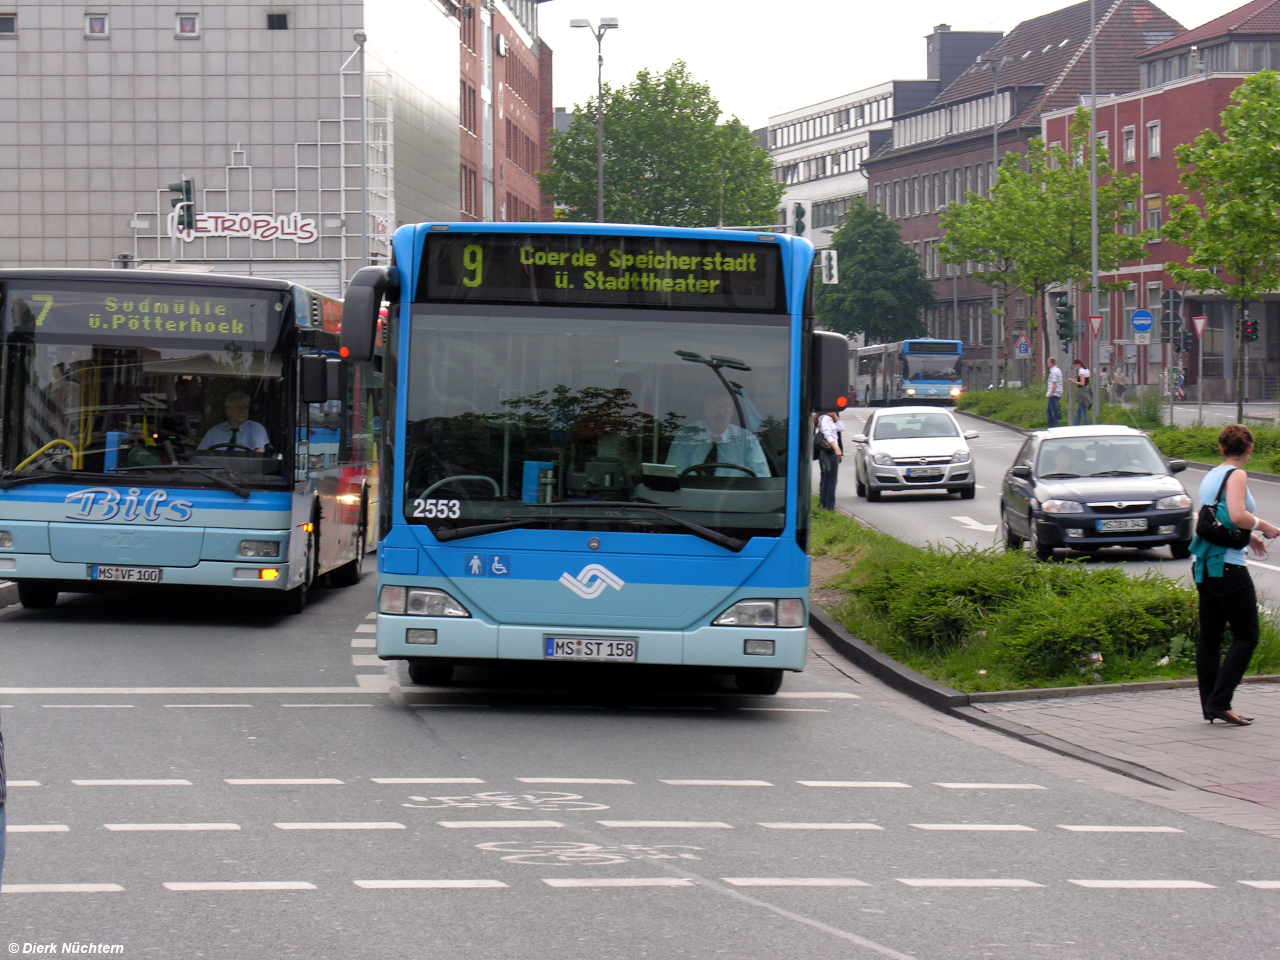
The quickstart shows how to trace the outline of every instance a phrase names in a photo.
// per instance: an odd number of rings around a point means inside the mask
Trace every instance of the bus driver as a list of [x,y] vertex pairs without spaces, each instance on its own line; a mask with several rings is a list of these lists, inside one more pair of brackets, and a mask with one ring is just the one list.
[[708,467],[697,472],[705,476],[770,477],[771,473],[759,441],[754,434],[731,422],[735,412],[734,400],[726,393],[707,393],[702,405],[703,419],[682,427],[673,438],[666,462],[679,468],[680,472],[697,465],[721,463],[748,468],[751,474],[730,467],[715,469]]
[[242,391],[235,391],[225,396],[224,405],[227,420],[209,429],[196,449],[205,450],[216,446],[225,449],[248,449],[262,454],[270,441],[265,426],[248,418],[250,407],[250,396]]

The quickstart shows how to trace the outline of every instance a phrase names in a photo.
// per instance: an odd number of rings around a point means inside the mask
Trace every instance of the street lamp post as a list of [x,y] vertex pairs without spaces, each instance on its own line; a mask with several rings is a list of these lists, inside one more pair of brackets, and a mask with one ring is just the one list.
[[598,51],[598,86],[596,106],[597,146],[597,222],[604,222],[604,193],[603,178],[604,174],[603,143],[603,106],[602,77],[603,61],[602,42],[606,32],[619,27],[619,19],[610,17],[602,17],[597,28],[587,19],[572,19],[569,24],[573,28],[585,28],[591,30],[597,41]]
[[[992,124],[993,130],[992,138],[993,158],[991,175],[988,179],[988,195],[993,190],[998,173],[999,165],[998,138],[1001,122],[999,115],[999,73],[1002,65],[1014,61],[1015,57],[1010,55],[996,56],[981,55],[977,58],[978,62],[991,64],[993,74]],[[992,339],[991,357],[992,367],[992,385],[998,387],[998,370],[997,347],[999,339],[997,332],[1000,325],[999,314],[998,289],[994,284],[991,289],[992,302],[991,307]]]
[[[1089,318],[1098,314],[1099,252],[1098,173],[1097,156],[1097,85],[1096,52],[1097,23],[1095,17],[1095,0],[1090,0],[1090,148],[1091,272],[1089,304]],[[1098,331],[1089,319],[1092,372],[1093,409],[1096,423],[1101,407],[1101,383],[1099,377],[1098,350]]]

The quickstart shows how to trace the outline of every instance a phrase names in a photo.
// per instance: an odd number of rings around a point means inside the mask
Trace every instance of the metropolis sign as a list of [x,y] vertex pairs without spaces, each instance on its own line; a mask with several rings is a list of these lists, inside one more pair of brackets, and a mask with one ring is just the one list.
[[187,230],[177,227],[177,212],[169,214],[168,222],[169,234],[188,242],[202,238],[217,238],[221,237],[244,238],[262,241],[277,240],[288,240],[300,243],[312,243],[319,237],[316,221],[296,213],[282,215],[237,213],[200,213],[196,215],[194,229]]

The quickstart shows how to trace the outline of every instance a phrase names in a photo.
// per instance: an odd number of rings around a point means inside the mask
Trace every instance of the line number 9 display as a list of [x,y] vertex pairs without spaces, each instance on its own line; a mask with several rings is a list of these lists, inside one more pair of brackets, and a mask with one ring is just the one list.
[[475,288],[481,285],[483,277],[483,254],[482,247],[477,244],[469,244],[464,247],[463,254],[463,266],[472,273],[472,277],[463,277],[462,281],[465,286]]
[[455,519],[460,517],[460,501],[443,499],[420,499],[413,500],[413,518],[444,518]]

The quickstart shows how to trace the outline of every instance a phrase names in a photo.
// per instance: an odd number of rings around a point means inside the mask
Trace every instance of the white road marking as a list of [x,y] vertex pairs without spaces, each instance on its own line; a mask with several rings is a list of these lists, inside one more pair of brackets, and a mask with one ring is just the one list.
[[1042,887],[1042,884],[1022,879],[959,879],[955,878],[937,879],[917,879],[899,878],[898,882],[914,887],[963,888],[972,887],[1025,888]]
[[564,824],[556,821],[544,820],[472,820],[470,821],[439,821],[438,825],[451,829],[491,828],[496,829],[521,828],[563,828]]
[[796,781],[802,785],[813,787],[848,788],[883,788],[887,789],[898,788],[910,788],[909,784],[891,781],[832,781],[819,780],[815,781]]
[[1018,783],[956,783],[940,782],[933,784],[948,789],[988,789],[1019,790],[1044,790],[1049,788],[1041,785]]
[[292,694],[296,695],[366,693],[370,691],[364,686],[349,687],[82,687],[24,687],[0,688],[0,695],[149,695],[153,694],[172,695],[207,695]]
[[373,704],[363,703],[283,703],[280,707],[289,708],[370,708],[374,706]]
[[621,888],[644,887],[690,887],[695,885],[691,879],[672,877],[649,877],[645,878],[608,878],[590,879],[546,878],[542,882],[554,888]]
[[115,832],[191,832],[214,831],[238,831],[242,828],[238,824],[230,823],[137,823],[133,824],[104,824],[104,829]]
[[634,785],[633,781],[622,779],[596,778],[548,777],[519,777],[515,780],[522,783],[563,784],[619,785]]
[[1259,889],[1270,890],[1280,890],[1280,880],[1249,881],[1244,880],[1239,883]]
[[646,821],[600,820],[596,822],[603,826],[613,828],[650,828],[695,829],[702,828],[711,829],[734,829],[730,824],[717,821]]
[[1122,826],[1100,825],[1065,825],[1059,824],[1058,828],[1073,832],[1106,833],[1184,833],[1182,829],[1164,826]]
[[784,691],[772,695],[776,699],[862,699],[859,695],[847,692]]
[[39,893],[82,893],[123,892],[125,888],[117,884],[105,883],[87,883],[83,884],[65,883],[37,883],[35,884],[5,884],[0,887],[0,894]]
[[376,620],[377,615],[376,612],[371,612],[365,615],[365,620]]
[[272,785],[342,785],[344,781],[332,778],[262,778],[228,779],[224,778],[224,782],[230,785],[257,785],[261,786]]
[[252,709],[252,704],[247,704],[232,703],[228,704],[164,704],[164,708],[208,708],[212,709],[231,708],[247,708]]
[[52,709],[129,709],[135,708],[133,704],[43,704],[41,708]]
[[975,484],[975,488],[980,490],[984,490],[988,488],[987,487],[983,485],[981,485]]
[[816,713],[826,713],[830,711],[820,708],[789,708],[767,707],[739,707],[738,710],[743,711],[766,712],[793,712]]
[[1273,571],[1280,571],[1280,566],[1277,566],[1259,562],[1251,559],[1247,559],[1246,563],[1250,566],[1255,566],[1267,569]]
[[71,780],[72,784],[79,786],[193,786],[192,781],[183,779],[85,779],[83,780]]
[[376,625],[363,623],[355,626],[355,633],[366,634],[376,633]]
[[665,779],[659,781],[667,785],[690,786],[774,786],[771,782],[760,780],[724,780],[702,779]]
[[372,890],[391,889],[499,889],[508,888],[507,884],[497,880],[478,879],[474,880],[458,879],[443,879],[441,880],[356,880],[352,882],[359,888]]
[[1069,883],[1092,889],[1216,889],[1215,886],[1197,881],[1183,880],[1092,880],[1068,879]]
[[963,831],[986,832],[1036,832],[1034,828],[1015,824],[1004,825],[998,824],[941,824],[913,823],[909,826],[928,831]]
[[351,654],[352,667],[369,667],[382,666],[386,663],[380,659],[377,655],[365,654]]
[[69,832],[69,826],[61,824],[10,824],[6,826],[6,833],[56,833]]
[[972,518],[967,516],[953,516],[952,519],[958,522],[963,526],[969,529],[980,532],[994,532],[996,528],[997,524],[986,524],[980,523]]
[[41,785],[40,781],[30,780],[10,780],[6,782],[8,787],[37,787]]
[[406,829],[405,825],[397,822],[278,822],[273,825],[282,830],[401,830]]
[[351,645],[352,648],[368,649],[376,649],[376,639],[364,637],[352,638]]
[[406,777],[404,778],[371,778],[372,782],[380,784],[484,784],[484,779],[469,777]]
[[870,823],[838,823],[762,822],[757,824],[767,829],[786,830],[884,830],[882,826]]
[[292,881],[246,881],[242,882],[167,882],[162,885],[167,889],[176,892],[205,891],[271,891],[294,890],[317,890],[316,886],[310,882]]
[[849,878],[786,878],[740,877],[736,878],[724,877],[722,881],[733,886],[744,887],[867,887],[872,885],[866,882]]

